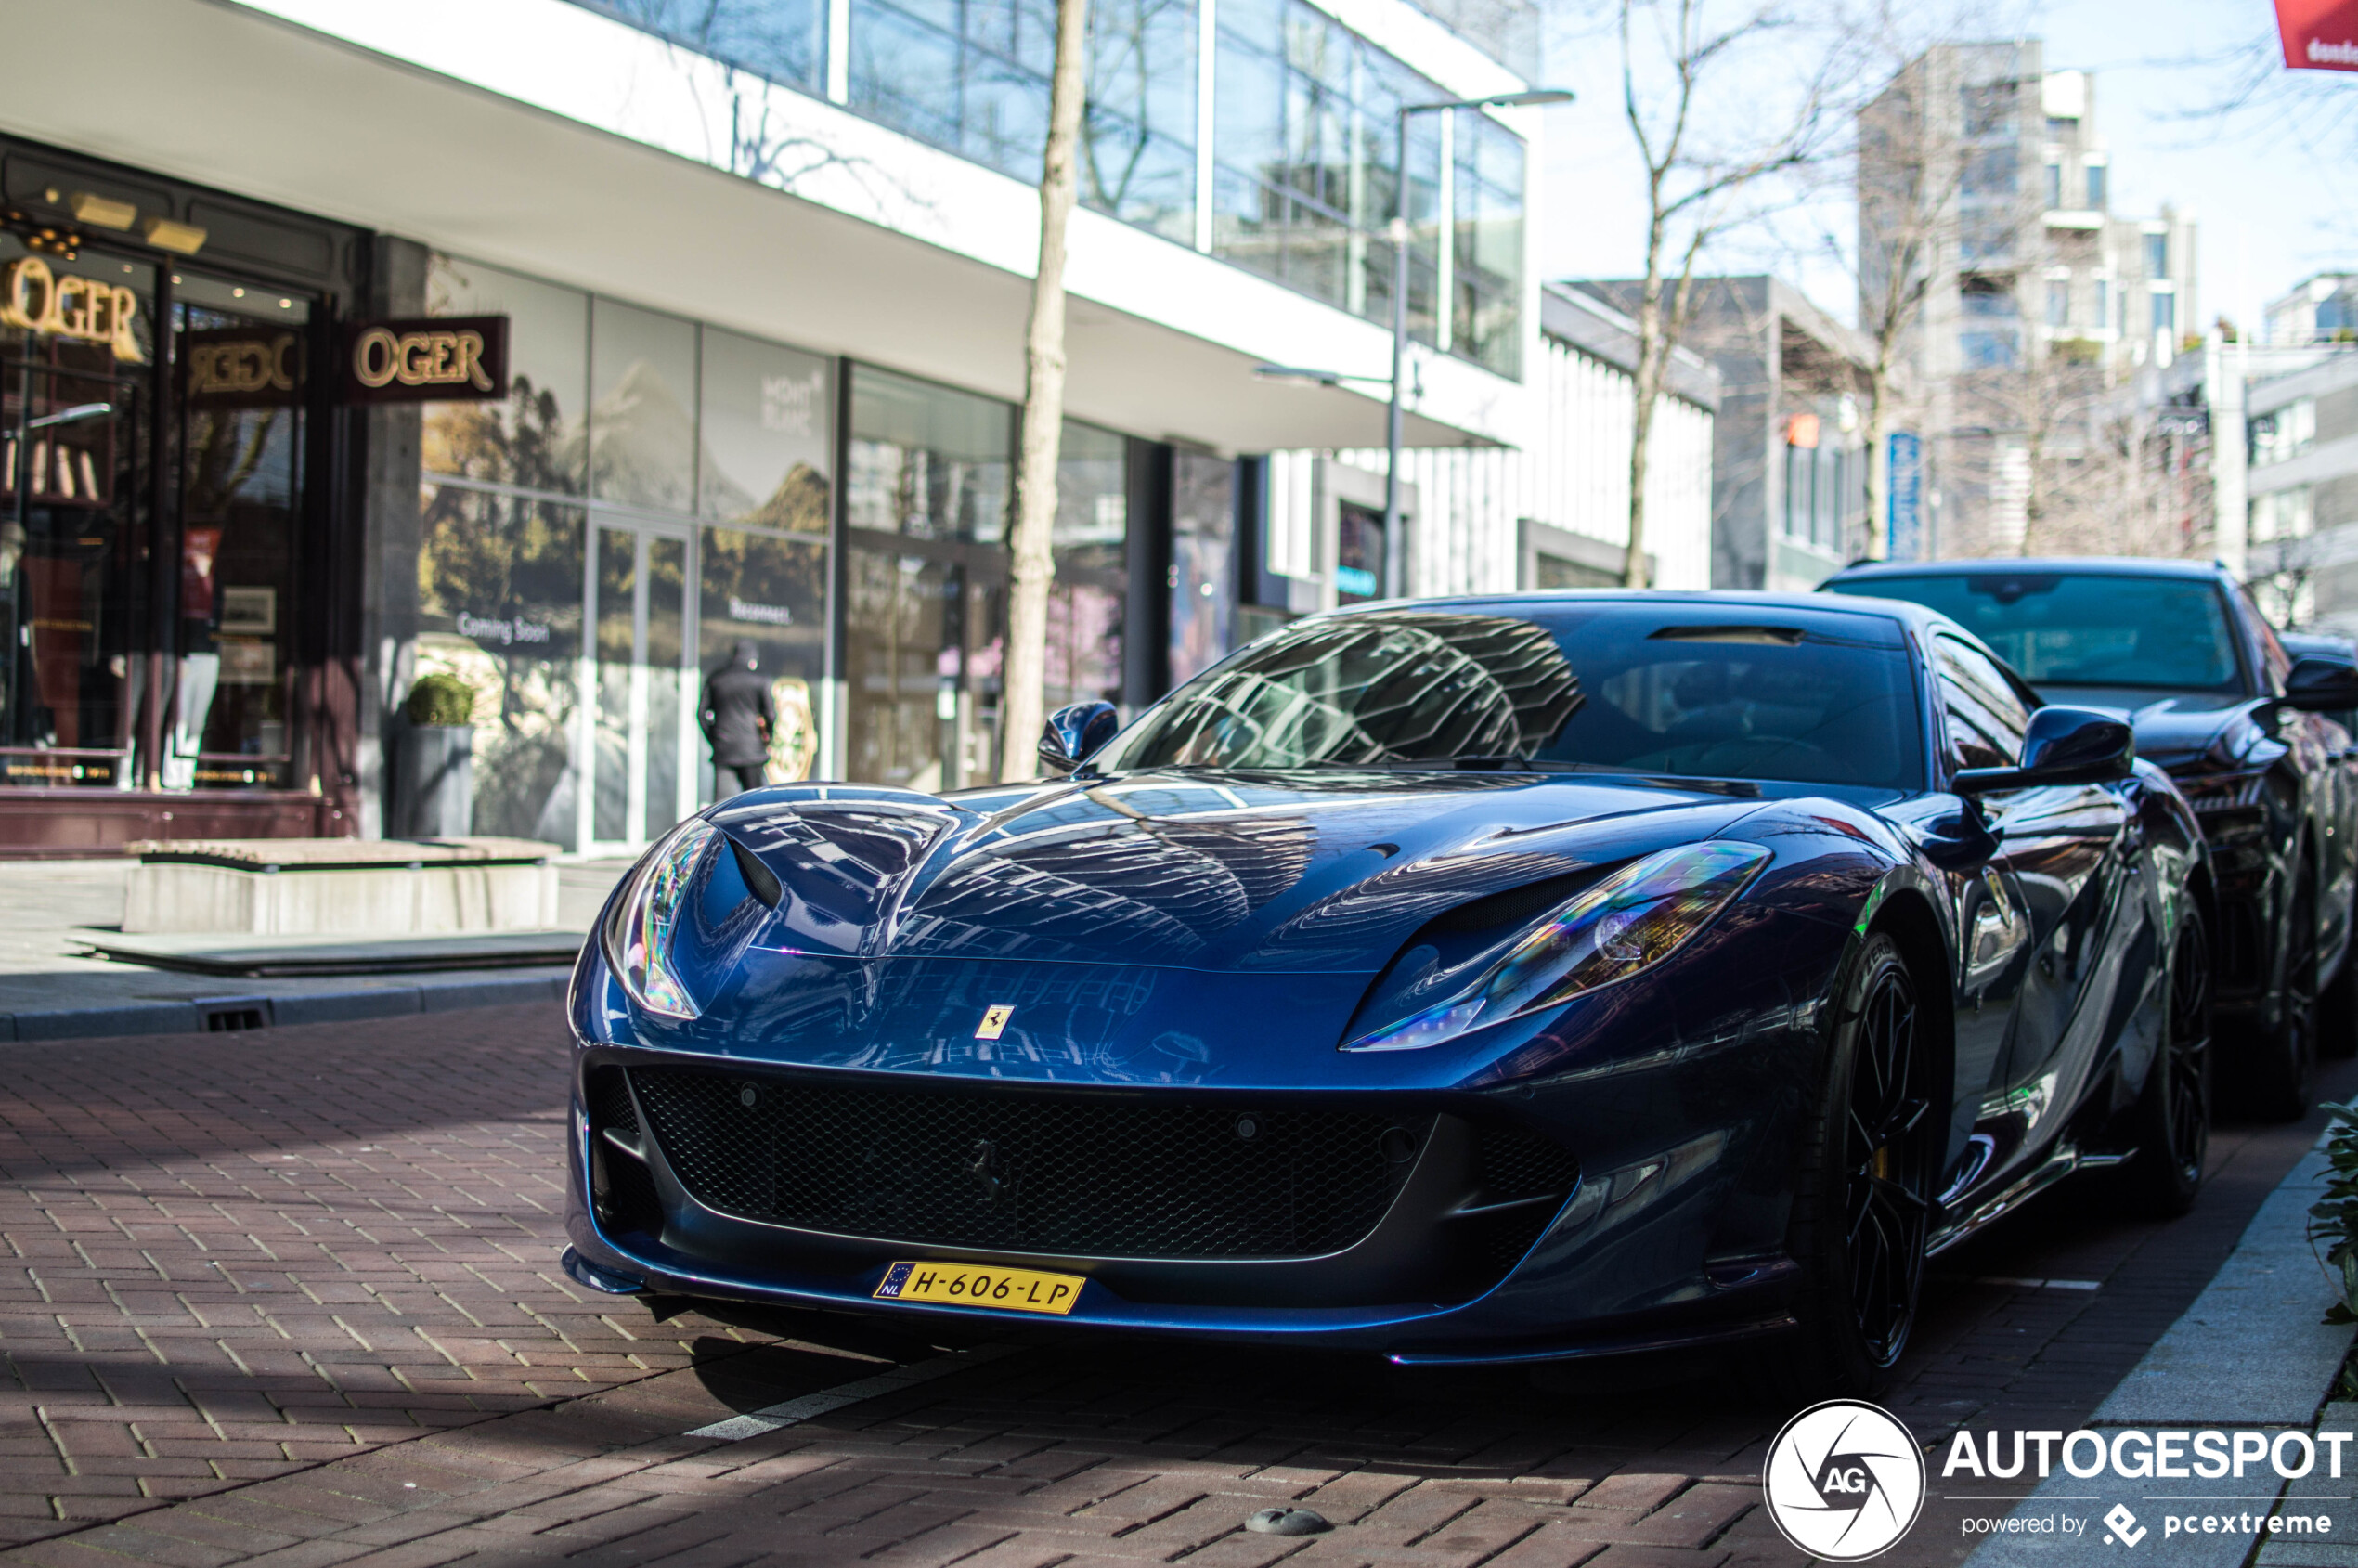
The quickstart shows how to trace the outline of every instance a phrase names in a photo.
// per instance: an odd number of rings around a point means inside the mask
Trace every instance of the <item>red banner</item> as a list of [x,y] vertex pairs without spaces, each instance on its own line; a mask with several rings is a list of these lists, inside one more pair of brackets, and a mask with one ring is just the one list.
[[2286,61],[2287,68],[2358,71],[2358,0],[2274,0]]

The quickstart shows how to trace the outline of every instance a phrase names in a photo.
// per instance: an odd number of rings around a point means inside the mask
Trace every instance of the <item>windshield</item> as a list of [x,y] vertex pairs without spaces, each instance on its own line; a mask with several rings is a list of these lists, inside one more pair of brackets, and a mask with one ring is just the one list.
[[1911,671],[1896,626],[1859,616],[1857,637],[1827,635],[1821,615],[1735,624],[1726,608],[1578,602],[1509,615],[1395,610],[1313,621],[1279,634],[1183,685],[1092,761],[1106,771],[1179,766],[1268,769],[1433,764],[1445,767],[1531,764],[1668,775],[1915,788],[1922,771]]
[[1911,601],[1937,610],[1972,630],[2033,684],[2236,693],[2242,682],[2224,608],[2214,587],[2206,580],[2088,573],[1994,573],[1871,577],[1826,585],[1833,592]]

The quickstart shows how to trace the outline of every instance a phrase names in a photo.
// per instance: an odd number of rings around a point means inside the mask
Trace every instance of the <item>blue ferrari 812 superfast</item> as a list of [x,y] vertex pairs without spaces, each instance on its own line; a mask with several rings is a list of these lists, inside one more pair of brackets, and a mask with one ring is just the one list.
[[1717,1344],[1783,1393],[1869,1390],[1906,1345],[1930,1255],[2078,1170],[2149,1212],[2183,1211],[2199,1185],[2209,1115],[2210,876],[2194,817],[2116,713],[2045,705],[1982,644],[1929,609],[1861,598],[1581,591],[1379,604],[1303,619],[1252,642],[1121,725],[1106,704],[1075,705],[1050,719],[1039,781],[947,794],[821,783],[744,793],[671,831],[617,888],[575,975],[568,1270],[596,1289],[876,1314],[970,1333],[1119,1333],[1360,1349],[1414,1364],[1515,1363]]

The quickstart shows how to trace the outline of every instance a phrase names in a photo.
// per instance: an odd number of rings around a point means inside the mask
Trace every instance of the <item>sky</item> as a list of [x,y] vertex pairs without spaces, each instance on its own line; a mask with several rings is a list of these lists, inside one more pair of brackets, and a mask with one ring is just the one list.
[[[2319,148],[2278,117],[2254,111],[2225,120],[2191,113],[2227,97],[2242,68],[2230,52],[2274,32],[2270,0],[2024,0],[2015,8],[2027,34],[2043,38],[2048,70],[2080,69],[2095,73],[2095,120],[2111,153],[2111,206],[2120,215],[2150,215],[2166,201],[2201,221],[2199,286],[2203,317],[2257,318],[2259,305],[2319,270],[2358,269],[2358,147]],[[1579,101],[1546,111],[1547,219],[1538,240],[1543,277],[1631,276],[1641,264],[1645,212],[1639,170],[1620,110],[1617,50],[1611,34],[1559,18],[1549,30],[1548,84],[1573,87]],[[1709,270],[1778,271],[1839,317],[1850,319],[1852,302],[1841,270],[1824,259],[1822,235],[1849,222],[1846,208],[1830,198],[1783,220],[1775,237],[1756,230],[1730,243]],[[2310,93],[2344,92],[2358,101],[2358,74],[2301,72]],[[1746,92],[1722,84],[1731,132],[1763,110]],[[2358,115],[2340,121],[2346,139]]]

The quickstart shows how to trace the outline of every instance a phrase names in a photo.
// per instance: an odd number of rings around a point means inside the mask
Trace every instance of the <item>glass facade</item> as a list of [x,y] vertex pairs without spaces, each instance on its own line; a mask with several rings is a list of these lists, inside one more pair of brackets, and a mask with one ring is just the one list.
[[589,7],[767,78],[817,91],[824,85],[826,0],[579,0]]
[[1169,616],[1169,680],[1173,686],[1190,679],[1224,656],[1235,641],[1232,624],[1238,587],[1236,464],[1202,454],[1182,451],[1174,455]]
[[473,831],[539,838],[576,849],[643,843],[715,797],[719,778],[698,731],[702,680],[750,641],[778,709],[768,770],[773,780],[807,777],[818,759],[817,694],[826,675],[834,433],[833,362],[785,347],[458,259],[434,257],[426,303],[433,315],[510,317],[511,392],[504,403],[428,404],[423,420],[419,670],[456,674],[476,693]]
[[[1079,197],[1085,205],[1223,258],[1370,320],[1392,320],[1393,219],[1405,215],[1409,228],[1408,314],[1411,335],[1509,376],[1520,376],[1525,150],[1520,138],[1477,110],[1412,117],[1406,171],[1395,168],[1398,110],[1455,97],[1302,0],[1096,0],[1088,16],[1087,93]],[[1054,48],[1055,0],[848,0],[843,88],[848,108],[1030,184],[1040,176]],[[826,87],[825,0],[585,0],[594,9],[777,81],[815,92]],[[1203,4],[1213,7],[1212,111],[1198,102]],[[1210,215],[1199,225],[1199,149],[1210,123]]]
[[[863,366],[853,370],[847,509],[849,551],[843,639],[848,710],[846,776],[925,790],[958,788],[996,778],[1007,590],[1006,551],[1017,410],[1005,403]],[[1069,421],[1062,438],[1045,681],[1048,706],[1089,699],[1121,701],[1127,576],[1129,442],[1114,434]]]
[[[1038,181],[1046,135],[1056,9],[1053,0],[852,0],[849,11],[849,105],[911,135],[1030,183]],[[1087,205],[1188,244],[1194,234],[1198,12],[1192,0],[1103,0],[1091,7],[1080,199]]]

